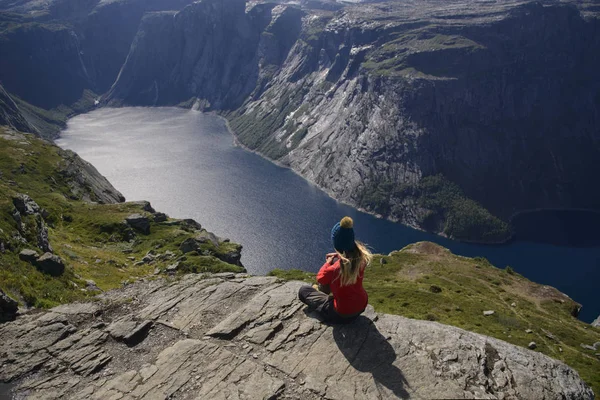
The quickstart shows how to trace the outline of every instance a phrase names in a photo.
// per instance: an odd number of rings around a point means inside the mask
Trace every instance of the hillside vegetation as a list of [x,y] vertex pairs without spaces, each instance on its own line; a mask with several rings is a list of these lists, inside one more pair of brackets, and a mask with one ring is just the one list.
[[[71,152],[66,152],[45,141],[0,127],[0,263],[0,289],[25,306],[50,307],[96,295],[99,291],[115,288],[134,280],[161,272],[171,265],[172,272],[240,272],[244,269],[237,263],[241,246],[219,238],[205,231],[194,221],[173,220],[153,211],[147,202],[100,204],[91,182],[82,180],[81,171],[72,171],[73,159],[85,163]],[[36,243],[40,224],[34,215],[22,216],[23,228],[19,228],[14,216],[15,211],[14,200],[21,193],[30,196],[41,208],[51,247],[67,266],[61,276],[51,276],[39,271],[33,264],[20,260],[19,254],[24,248],[43,253]],[[125,218],[136,212],[150,219],[149,234],[142,233],[124,223]],[[180,246],[186,239],[191,245],[183,256]]]
[[[592,387],[597,397],[600,393],[600,359],[600,346],[595,350],[583,348],[581,344],[591,346],[600,341],[600,330],[574,317],[580,306],[566,295],[551,287],[531,282],[508,267],[504,269],[496,268],[485,259],[456,256],[443,247],[427,242],[420,242],[386,255],[376,255],[371,266],[365,272],[364,286],[369,295],[369,303],[379,312],[400,315],[411,318],[436,321],[500,339],[526,348],[532,341],[537,344],[536,350],[564,362],[578,371],[584,381]],[[281,278],[314,282],[314,274],[297,271],[274,270],[270,273]],[[494,311],[493,315],[485,316],[483,311]]]

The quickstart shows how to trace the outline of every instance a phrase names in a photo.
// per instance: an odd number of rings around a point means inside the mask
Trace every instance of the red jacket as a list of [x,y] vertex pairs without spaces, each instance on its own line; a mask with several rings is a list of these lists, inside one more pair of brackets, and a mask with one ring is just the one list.
[[317,275],[317,280],[320,285],[329,285],[334,298],[334,307],[337,312],[342,315],[349,315],[358,313],[364,310],[368,303],[368,296],[362,285],[364,274],[364,266],[360,271],[356,283],[351,285],[341,286],[341,268],[339,259],[332,264],[325,263],[321,268]]

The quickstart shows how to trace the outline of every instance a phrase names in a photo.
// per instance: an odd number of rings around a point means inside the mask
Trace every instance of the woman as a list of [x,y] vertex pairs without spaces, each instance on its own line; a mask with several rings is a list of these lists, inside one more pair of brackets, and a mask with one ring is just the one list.
[[355,240],[353,226],[353,220],[349,217],[345,217],[334,226],[331,232],[331,236],[335,252],[326,255],[326,261],[317,275],[318,290],[313,286],[302,286],[299,291],[299,299],[320,314],[325,322],[340,323],[347,323],[352,321],[365,310],[368,302],[368,296],[362,285],[365,268],[370,264],[372,256],[368,249],[361,243]]

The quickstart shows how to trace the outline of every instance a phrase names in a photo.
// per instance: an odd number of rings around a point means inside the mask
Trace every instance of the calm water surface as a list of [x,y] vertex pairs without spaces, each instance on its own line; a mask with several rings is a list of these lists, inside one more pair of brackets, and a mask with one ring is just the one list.
[[122,108],[118,109],[101,109],[71,119],[57,144],[64,148],[71,149],[90,162],[129,200],[149,200],[156,209],[178,218],[194,218],[210,231],[244,245],[242,261],[251,274],[264,274],[275,268],[317,271],[323,262],[325,253],[331,251],[329,234],[331,227],[346,214],[354,218],[358,238],[373,247],[376,252],[387,253],[417,241],[435,241],[459,255],[485,257],[498,267],[512,266],[516,271],[537,282],[555,286],[585,306],[580,317],[589,322],[600,314],[600,299],[597,292],[600,279],[600,247],[577,248],[522,242],[501,246],[473,245],[452,241],[370,216],[337,202],[289,170],[278,167],[263,158],[233,145],[233,139],[222,120],[215,116],[174,108]]

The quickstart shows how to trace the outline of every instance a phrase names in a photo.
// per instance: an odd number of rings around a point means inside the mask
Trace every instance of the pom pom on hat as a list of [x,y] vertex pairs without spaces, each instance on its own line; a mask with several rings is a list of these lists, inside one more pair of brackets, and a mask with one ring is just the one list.
[[340,222],[340,226],[343,228],[349,229],[353,228],[353,221],[351,217],[345,216]]
[[353,251],[356,245],[353,227],[353,220],[349,217],[344,217],[341,221],[334,226],[331,232],[331,237],[333,245],[336,250],[340,252],[348,252]]

